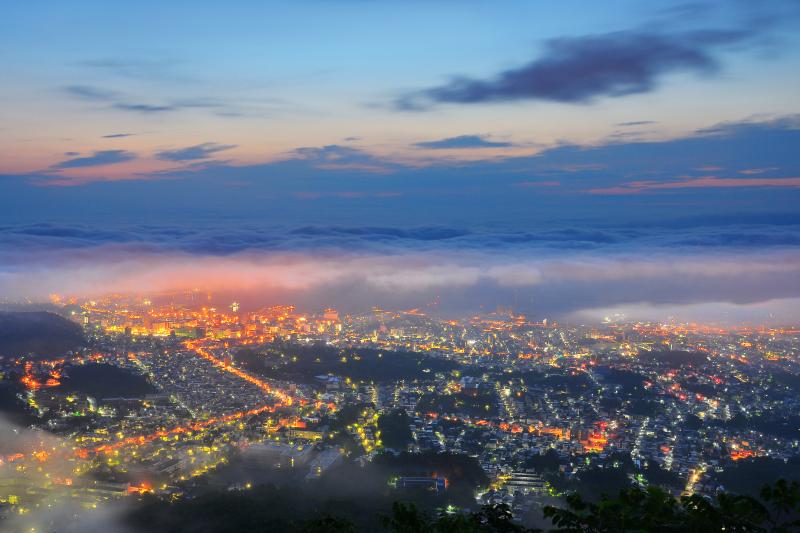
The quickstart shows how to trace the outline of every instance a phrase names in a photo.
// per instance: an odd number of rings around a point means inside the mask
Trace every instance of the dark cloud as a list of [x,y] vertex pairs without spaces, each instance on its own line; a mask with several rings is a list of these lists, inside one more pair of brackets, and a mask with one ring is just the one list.
[[136,154],[125,150],[106,150],[104,151],[95,151],[91,156],[79,157],[66,160],[53,165],[50,168],[55,170],[101,166],[126,162],[136,158]]
[[672,34],[643,31],[626,31],[597,35],[554,39],[547,42],[540,57],[521,67],[505,71],[490,79],[456,78],[444,85],[408,94],[395,102],[397,108],[403,110],[422,110],[439,103],[477,103],[522,100],[540,100],[573,103],[585,103],[602,96],[615,97],[652,91],[664,74],[683,71],[710,72],[719,66],[714,54],[721,46],[739,43],[750,37],[751,32],[736,30],[705,30]]
[[512,143],[499,141],[489,141],[486,136],[476,135],[462,135],[458,136],[434,141],[419,142],[412,145],[418,148],[431,149],[459,149],[482,148],[505,147],[513,146]]
[[160,151],[155,154],[158,159],[177,162],[184,161],[200,160],[209,158],[216,153],[232,149],[237,145],[227,145],[210,142],[179,149]]
[[122,138],[136,135],[132,133],[113,133],[111,134],[103,135],[102,138],[112,139],[113,138]]

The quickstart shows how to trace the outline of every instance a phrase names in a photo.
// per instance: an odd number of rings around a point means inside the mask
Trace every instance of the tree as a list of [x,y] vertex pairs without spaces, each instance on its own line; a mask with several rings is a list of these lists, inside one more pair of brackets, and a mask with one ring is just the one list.
[[772,511],[770,518],[770,522],[776,531],[782,531],[800,530],[800,486],[796,481],[789,483],[785,480],[781,479],[776,482],[774,486],[766,485],[762,488],[761,497]]
[[392,515],[383,519],[384,527],[393,533],[534,533],[534,530],[530,530],[513,522],[513,515],[506,504],[485,505],[480,511],[473,513],[441,513],[435,518],[424,512],[420,512],[414,504],[406,504],[395,502],[392,507]]
[[302,533],[355,533],[356,529],[352,523],[345,519],[329,515],[325,515],[311,520],[305,523],[301,530]]
[[413,441],[412,433],[410,429],[411,419],[403,409],[396,409],[390,412],[380,415],[377,424],[380,434],[380,438],[384,446],[400,450],[406,449],[407,445]]
[[427,514],[420,512],[413,503],[406,504],[399,502],[394,502],[392,506],[392,514],[388,517],[384,517],[382,521],[385,528],[394,533],[426,533],[431,531],[431,522],[430,518]]
[[567,509],[550,506],[544,507],[544,516],[552,521],[556,532],[591,532],[656,531],[672,531],[678,523],[679,507],[677,501],[664,491],[656,487],[651,487],[646,490],[636,489],[622,489],[617,500],[603,496],[598,504],[588,502],[578,493],[569,494],[566,499]]
[[623,489],[615,499],[603,496],[598,504],[585,501],[578,493],[568,495],[566,509],[550,506],[545,506],[544,515],[552,521],[556,532],[571,533],[596,533],[634,531],[676,532],[683,531],[783,532],[796,531],[800,524],[797,517],[800,512],[800,488],[796,482],[790,483],[780,479],[774,486],[765,486],[761,492],[761,501],[750,496],[722,493],[713,499],[698,495],[686,496],[678,500],[659,487]]

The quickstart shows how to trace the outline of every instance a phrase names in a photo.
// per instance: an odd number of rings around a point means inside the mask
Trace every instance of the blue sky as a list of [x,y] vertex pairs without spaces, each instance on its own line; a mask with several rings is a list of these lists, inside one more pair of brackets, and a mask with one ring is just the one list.
[[[800,2],[603,2],[319,0],[291,2],[15,2],[5,7],[0,26],[0,258],[0,291],[14,298],[47,290],[86,291],[92,285],[164,288],[145,275],[137,286],[118,274],[158,263],[178,278],[186,255],[201,262],[224,260],[232,272],[254,257],[273,263],[300,255],[313,264],[320,254],[336,254],[336,280],[309,274],[312,284],[277,283],[274,291],[334,297],[354,272],[353,257],[370,256],[401,278],[443,279],[426,268],[447,254],[446,264],[471,272],[458,287],[410,284],[403,304],[425,299],[424,292],[450,292],[453,305],[506,300],[509,272],[528,282],[524,304],[538,313],[557,306],[563,313],[617,306],[703,306],[756,306],[759,320],[775,305],[793,320],[800,284],[792,278],[795,252],[800,241],[800,68]],[[590,304],[556,305],[569,290],[545,298],[541,283],[555,262],[638,261],[653,257],[674,265],[647,282],[670,278],[670,291],[622,290],[607,278],[586,275],[573,281],[598,288]],[[674,287],[683,265],[701,261],[709,273],[723,263],[749,265],[716,290],[693,297],[704,276]],[[360,303],[399,292],[381,277]],[[786,277],[755,273],[778,260],[786,262]],[[95,270],[78,284],[67,283],[90,257]],[[29,272],[46,272],[52,283],[33,284]],[[765,265],[748,263],[755,252]]]

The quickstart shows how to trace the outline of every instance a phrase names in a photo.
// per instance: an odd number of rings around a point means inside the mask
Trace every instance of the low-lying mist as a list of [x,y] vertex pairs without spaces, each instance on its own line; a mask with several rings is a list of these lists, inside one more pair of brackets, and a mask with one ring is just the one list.
[[431,308],[443,314],[464,315],[501,306],[541,317],[593,320],[618,311],[653,318],[673,317],[700,320],[784,323],[800,319],[800,252],[790,246],[763,244],[762,231],[751,228],[734,240],[708,230],[700,241],[680,232],[663,230],[545,231],[538,233],[477,233],[444,228],[405,230],[385,228],[301,228],[293,230],[201,230],[176,227],[94,232],[87,228],[47,226],[0,231],[0,294],[6,300],[45,300],[50,293],[90,297],[111,293],[149,294],[179,289],[198,289],[241,301],[244,309],[273,304],[294,304],[311,311],[332,305],[346,312],[359,312],[378,306],[389,308]]

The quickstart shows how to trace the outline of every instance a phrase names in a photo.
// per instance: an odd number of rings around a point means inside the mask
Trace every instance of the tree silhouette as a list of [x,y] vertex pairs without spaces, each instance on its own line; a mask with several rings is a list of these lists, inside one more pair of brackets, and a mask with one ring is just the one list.
[[544,516],[550,519],[555,527],[553,531],[563,533],[650,532],[704,532],[715,531],[738,532],[781,532],[798,531],[800,527],[800,489],[797,482],[788,483],[783,479],[771,486],[767,485],[761,491],[761,501],[750,496],[721,493],[714,500],[700,495],[685,496],[678,500],[659,487],[623,489],[617,498],[602,497],[598,504],[585,501],[579,494],[573,493],[566,498],[567,508],[545,506]]
[[504,504],[486,505],[480,511],[473,513],[441,513],[434,518],[429,513],[420,512],[414,504],[407,504],[395,502],[392,507],[392,516],[384,517],[383,522],[384,527],[393,533],[531,533],[535,532],[513,522],[513,516],[508,506]]

